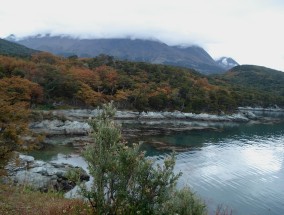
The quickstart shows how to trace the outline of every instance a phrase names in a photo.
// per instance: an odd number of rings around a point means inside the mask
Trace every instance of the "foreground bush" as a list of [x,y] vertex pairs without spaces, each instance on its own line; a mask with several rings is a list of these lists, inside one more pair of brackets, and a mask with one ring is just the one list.
[[175,163],[174,155],[166,158],[163,165],[155,165],[153,161],[145,157],[144,153],[139,150],[139,145],[128,146],[125,142],[122,141],[120,128],[113,120],[115,109],[112,103],[105,105],[99,117],[91,122],[95,144],[88,147],[85,151],[83,155],[87,162],[90,173],[93,178],[93,184],[90,190],[85,186],[81,186],[81,194],[88,199],[93,208],[95,214],[206,214],[206,209],[204,204],[193,195],[189,189],[185,189],[178,191],[176,188],[176,183],[181,174],[174,174],[173,170]]

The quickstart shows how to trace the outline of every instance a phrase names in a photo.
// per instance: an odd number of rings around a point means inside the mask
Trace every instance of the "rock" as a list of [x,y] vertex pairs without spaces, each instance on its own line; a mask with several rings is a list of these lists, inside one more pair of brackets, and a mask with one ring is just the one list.
[[73,136],[75,135],[69,136],[64,135],[62,136],[55,136],[47,138],[44,141],[44,143],[48,144],[52,144],[69,145],[74,147],[81,146],[83,147],[91,143],[93,143],[94,140],[93,139],[90,135],[86,136],[81,136],[83,135],[77,136]]
[[273,106],[268,108],[260,107],[238,107],[238,110],[241,111],[259,112],[282,112],[283,114],[284,110],[284,109],[277,106],[278,105],[273,105]]
[[29,163],[34,162],[34,157],[20,154],[19,157],[19,158],[21,161]]
[[90,125],[86,122],[70,121],[68,120],[64,122],[57,120],[45,120],[41,122],[35,122],[30,125],[30,128],[34,131],[38,133],[44,133],[47,135],[87,135],[90,131]]
[[251,120],[255,120],[259,118],[252,112],[250,111],[246,111],[241,113],[247,118]]
[[139,113],[138,112],[126,111],[117,111],[115,115],[115,118],[118,119],[137,119],[139,117]]
[[[68,191],[72,189],[76,185],[76,181],[71,181],[67,179],[67,174],[69,170],[78,171],[78,167],[74,167],[68,164],[61,164],[49,162],[39,161],[35,160],[32,156],[28,156],[20,154],[16,154],[14,158],[9,161],[5,168],[7,171],[7,177],[4,181],[11,181],[17,184],[24,185],[28,185],[38,190],[45,191],[52,189],[64,191]],[[89,180],[89,175],[82,169],[80,169],[80,181]]]
[[164,116],[169,119],[186,119],[186,118],[185,114],[179,111],[175,111],[173,112],[163,112],[163,116]]
[[30,172],[34,173],[38,173],[42,175],[47,175],[47,168],[42,166],[40,167],[36,167],[29,170]]
[[[87,145],[93,142],[92,138],[88,137],[89,133],[91,132],[91,128],[86,120],[97,116],[101,111],[97,109],[93,110],[85,110],[58,110],[50,111],[41,115],[53,116],[48,120],[44,120],[40,122],[35,122],[30,125],[30,127],[34,132],[41,133],[45,133],[47,137],[44,143],[50,143],[69,144],[75,146],[79,151]],[[132,111],[117,111],[115,118],[118,121],[123,124],[128,123],[128,124],[135,123],[143,123],[147,121],[148,124],[158,122],[162,124],[168,121],[176,122],[180,123],[181,121],[188,122],[206,122],[210,123],[221,122],[230,122],[245,123],[258,118],[252,113],[246,111],[246,115],[241,112],[230,115],[222,114],[216,115],[203,113],[199,114],[189,113],[184,113],[179,111],[169,112],[144,112],[140,113]],[[129,137],[135,135],[131,132],[127,132]],[[72,137],[67,139],[66,136]],[[157,133],[156,129],[153,133]],[[61,136],[61,139],[57,138]]]
[[[86,121],[97,116],[102,111],[97,109],[92,110],[86,109],[78,110],[74,110],[56,110],[47,112],[42,111],[43,115],[49,115],[53,116],[50,120],[45,120],[31,124],[30,128],[37,130],[45,130],[49,134],[79,134],[84,135],[88,133],[90,129],[90,127]],[[204,121],[223,122],[223,121],[228,122],[232,121],[239,122],[247,121],[249,120],[246,116],[241,113],[238,113],[231,115],[220,114],[218,115],[203,113],[199,114],[189,113],[184,113],[179,111],[169,112],[144,112],[140,113],[133,111],[117,111],[114,119],[127,120],[159,120],[172,119]],[[245,109],[243,108],[239,108],[239,112]],[[278,110],[280,108],[274,108],[274,110]],[[252,117],[252,115],[250,114],[247,116]],[[248,108],[244,110],[252,110]]]
[[64,133],[68,135],[87,135],[90,131],[90,125],[87,123],[80,122],[76,121],[66,121],[64,126],[61,127],[64,129]]
[[142,112],[141,114],[140,112],[139,119],[163,119],[166,117],[161,113],[163,112]]
[[51,183],[50,178],[39,173],[32,172],[28,171],[18,171],[13,178],[14,182],[15,183],[21,185],[27,185],[31,186],[36,189],[41,190],[47,189],[50,187]]

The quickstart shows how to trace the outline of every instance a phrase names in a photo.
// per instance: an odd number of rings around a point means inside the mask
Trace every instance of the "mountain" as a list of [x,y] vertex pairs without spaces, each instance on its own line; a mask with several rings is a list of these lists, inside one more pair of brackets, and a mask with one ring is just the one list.
[[169,46],[164,43],[152,40],[132,39],[81,39],[64,36],[53,36],[45,35],[47,36],[39,35],[35,36],[23,38],[16,41],[18,43],[34,49],[50,52],[57,55],[61,55],[65,56],[76,55],[80,57],[95,57],[101,54],[109,55],[124,60],[148,62],[154,64],[161,64],[192,68],[205,74],[218,73],[226,71],[224,67],[215,62],[212,58],[203,48],[196,46],[183,47],[179,46]]
[[233,68],[229,71],[224,74],[223,77],[226,81],[230,83],[235,85],[239,85],[250,88],[257,88],[261,90],[268,91],[274,91],[278,94],[279,93],[283,93],[284,96],[284,72],[279,71],[272,69],[260,66],[252,65],[240,65],[242,66],[237,66]]
[[227,57],[221,57],[220,59],[216,60],[216,62],[218,65],[226,70],[229,70],[234,67],[239,65],[236,61],[231,58]]
[[38,52],[38,51],[31,49],[19,44],[2,39],[0,39],[0,54],[3,55],[13,56],[22,57],[28,57],[32,55],[34,53]]

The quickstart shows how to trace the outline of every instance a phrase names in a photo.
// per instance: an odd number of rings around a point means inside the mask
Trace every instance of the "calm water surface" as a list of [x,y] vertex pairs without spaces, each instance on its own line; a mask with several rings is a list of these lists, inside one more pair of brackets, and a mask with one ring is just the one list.
[[[184,172],[178,184],[179,188],[187,184],[200,196],[205,200],[212,214],[219,204],[232,209],[233,214],[237,214],[280,215],[284,214],[284,123],[270,125],[254,125],[242,124],[238,125],[234,124],[219,125],[219,131],[194,131],[163,136],[150,136],[141,138],[145,141],[143,147],[147,152],[148,156],[161,160],[170,152],[164,151],[159,151],[152,146],[152,142],[161,142],[187,149],[183,152],[177,152],[176,172],[180,171]],[[73,151],[67,146],[62,147],[58,150],[55,148],[46,151],[46,156],[43,157],[42,151],[39,155],[33,154],[38,158],[48,160],[52,159],[58,162],[68,162],[72,164],[86,166],[82,158],[75,156],[67,157],[62,154],[68,154]]]
[[[192,147],[187,151],[178,153],[177,158],[176,171],[182,171],[183,174],[179,183],[179,186],[189,185],[192,189],[206,201],[209,207],[210,211],[214,211],[219,203],[233,210],[233,214],[272,214],[279,215],[284,214],[284,123],[272,125],[244,125],[224,127],[223,132],[202,132],[202,131],[171,135],[164,137],[152,137],[146,138],[146,141],[160,141],[179,146],[187,146]],[[150,154],[154,154],[158,153],[157,158],[162,159],[166,154],[157,151],[153,148],[149,149]]]

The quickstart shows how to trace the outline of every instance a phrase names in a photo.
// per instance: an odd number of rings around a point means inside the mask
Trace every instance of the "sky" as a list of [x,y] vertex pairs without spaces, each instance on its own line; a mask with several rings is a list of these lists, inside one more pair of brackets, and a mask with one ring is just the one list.
[[170,45],[197,45],[202,47],[215,59],[224,56],[231,57],[241,64],[254,64],[284,71],[284,0],[278,0],[173,0],[46,0],[0,0],[0,37],[4,38],[13,33],[18,37],[40,34],[48,34],[55,35],[62,34],[71,35],[82,38],[121,38],[125,37],[145,39],[155,39]]

